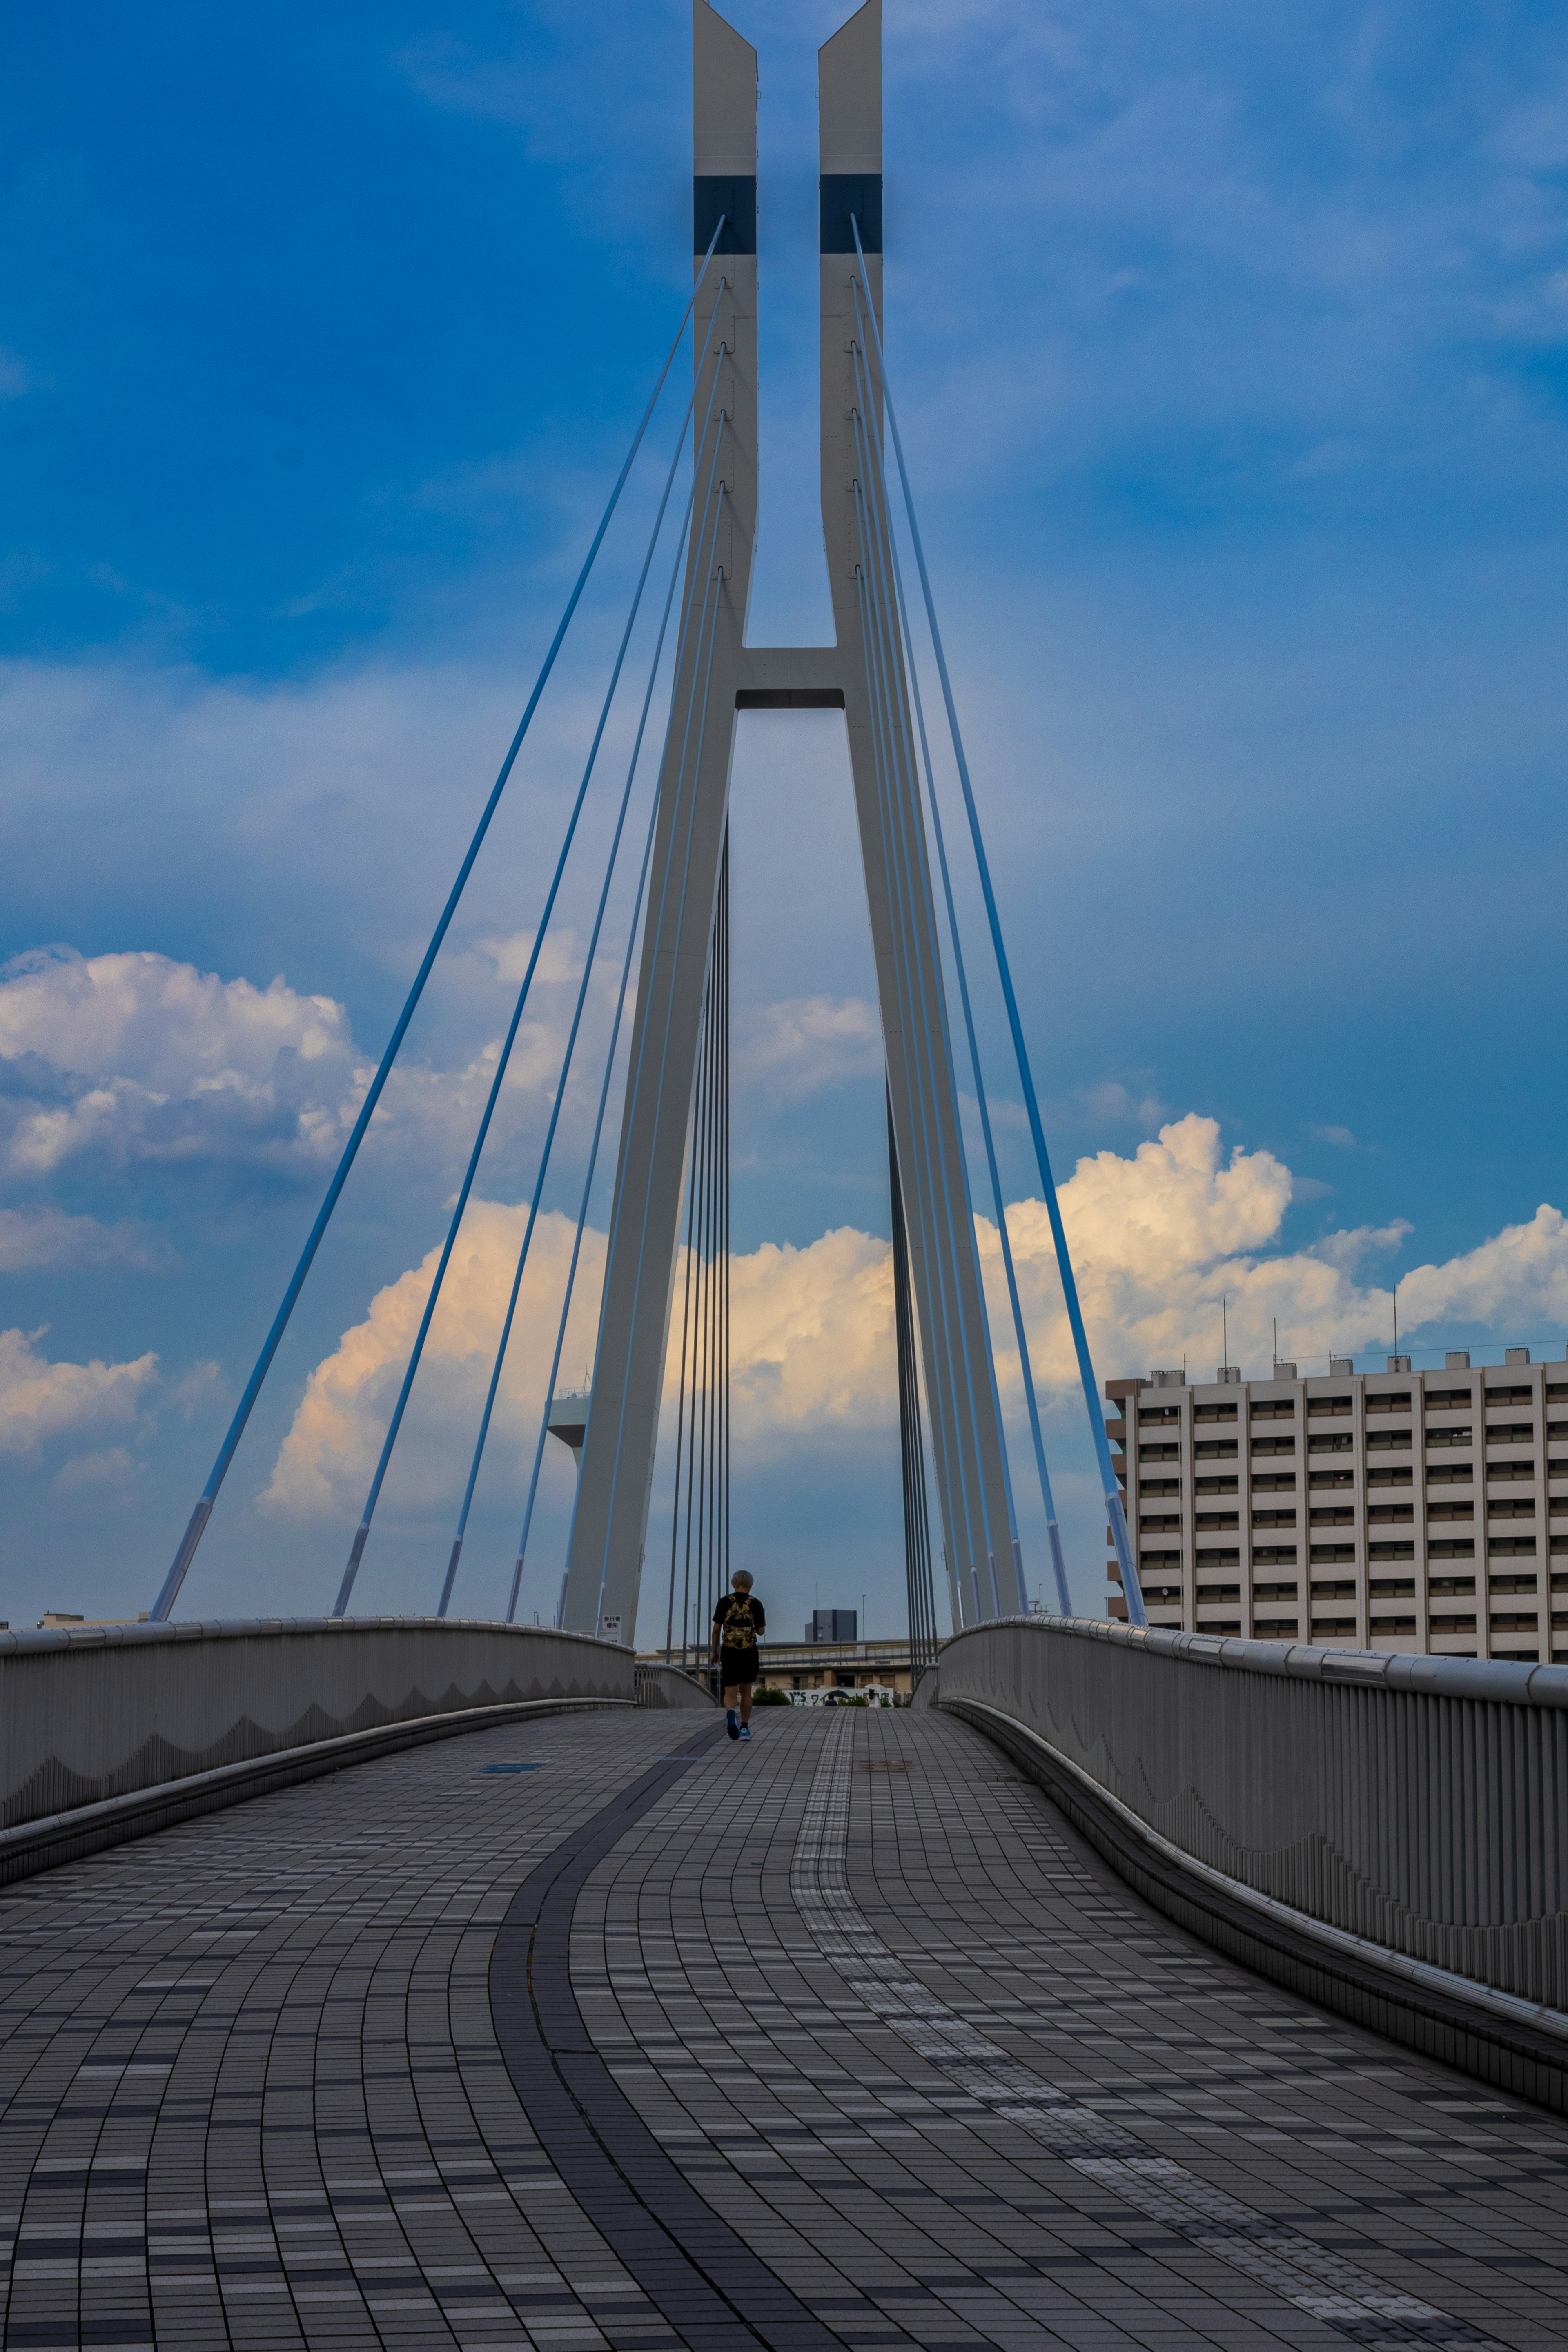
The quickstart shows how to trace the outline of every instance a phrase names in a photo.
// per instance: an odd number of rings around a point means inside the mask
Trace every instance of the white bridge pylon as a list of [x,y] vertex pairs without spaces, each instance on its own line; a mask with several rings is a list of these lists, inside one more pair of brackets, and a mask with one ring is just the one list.
[[757,522],[756,52],[704,0],[694,0],[694,252],[702,257],[723,222],[697,297],[694,331],[698,427],[694,503],[612,1213],[606,1276],[561,1622],[629,1639],[636,1622],[674,1283],[683,1174],[739,710],[842,709],[847,733],[954,1627],[1026,1607],[960,1127],[949,1026],[880,476],[882,408],[874,343],[857,324],[856,292],[881,316],[881,4],[869,0],[819,51],[822,514],[837,637],[834,646],[757,648],[744,643]]

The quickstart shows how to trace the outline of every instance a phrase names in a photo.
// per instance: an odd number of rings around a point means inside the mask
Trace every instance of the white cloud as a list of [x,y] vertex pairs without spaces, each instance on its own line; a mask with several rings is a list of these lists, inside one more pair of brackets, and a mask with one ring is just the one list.
[[222,1368],[216,1360],[204,1360],[194,1364],[189,1371],[168,1393],[170,1402],[188,1419],[205,1404],[222,1381]]
[[[886,1244],[845,1227],[802,1249],[769,1244],[731,1262],[731,1359],[736,1442],[775,1448],[807,1433],[857,1428],[896,1411],[890,1265]],[[375,1296],[368,1315],[314,1371],[279,1456],[265,1499],[273,1507],[303,1514],[355,1512],[362,1506],[439,1253],[436,1251]],[[466,1470],[524,1225],[526,1209],[476,1200],[454,1253],[400,1446],[395,1480],[402,1495],[428,1499],[454,1493],[454,1464]],[[574,1229],[571,1220],[550,1213],[537,1224],[489,1444],[513,1475],[530,1468]],[[586,1233],[560,1380],[575,1383],[592,1365],[605,1244],[603,1233]],[[672,1411],[678,1364],[678,1338],[666,1377]]]
[[[1183,1360],[1219,1361],[1221,1302],[1226,1300],[1231,1359],[1264,1370],[1279,1319],[1281,1351],[1308,1362],[1386,1340],[1391,1313],[1376,1261],[1410,1231],[1403,1222],[1344,1232],[1297,1252],[1271,1252],[1292,1193],[1291,1172],[1268,1151],[1222,1153],[1218,1122],[1189,1114],[1125,1159],[1107,1150],[1079,1162],[1060,1201],[1100,1378]],[[843,1227],[800,1249],[766,1244],[731,1262],[733,1412],[738,1466],[857,1430],[888,1426],[897,1410],[889,1249],[881,1239]],[[277,1508],[352,1517],[362,1503],[436,1262],[437,1252],[385,1288],[314,1373],[274,1468],[267,1500]],[[450,1269],[394,1479],[401,1500],[454,1498],[476,1425],[524,1219],[523,1209],[476,1202]],[[1515,1328],[1568,1323],[1568,1220],[1548,1208],[1444,1265],[1421,1267],[1401,1278],[1402,1326],[1460,1319]],[[531,1461],[572,1231],[564,1217],[540,1220],[492,1439],[514,1479]],[[1037,1374],[1047,1390],[1070,1394],[1078,1375],[1043,1203],[1026,1200],[1010,1207],[1009,1223]],[[574,1383],[591,1364],[605,1242],[588,1234],[561,1379]],[[1014,1408],[1021,1391],[994,1225],[976,1218],[1003,1390]],[[679,1312],[679,1289],[665,1400],[673,1410]]]
[[176,1262],[170,1244],[126,1220],[108,1227],[89,1215],[68,1215],[55,1207],[33,1210],[0,1209],[0,1272],[17,1273],[49,1267],[62,1272],[90,1265],[119,1265],[143,1269],[166,1267]]
[[[1336,1234],[1294,1253],[1270,1252],[1297,1183],[1272,1153],[1222,1152],[1218,1122],[1189,1113],[1125,1160],[1107,1151],[1081,1162],[1061,1191],[1061,1210],[1100,1379],[1194,1359],[1199,1365],[1220,1360],[1222,1300],[1228,1325],[1230,1359],[1261,1371],[1270,1363],[1276,1318],[1281,1354],[1307,1364],[1388,1341],[1392,1318],[1388,1287],[1375,1262],[1411,1231],[1404,1221]],[[1400,1276],[1400,1324],[1412,1337],[1426,1324],[1473,1321],[1509,1330],[1568,1322],[1568,1231],[1559,1212],[1543,1206],[1530,1225],[1513,1227],[1443,1266],[1425,1266]],[[1010,1207],[1009,1224],[1037,1376],[1066,1391],[1077,1377],[1044,1204],[1030,1200]],[[993,1226],[978,1219],[1005,1388],[1018,1382],[997,1242]]]
[[1147,1129],[1155,1128],[1167,1114],[1167,1107],[1149,1091],[1134,1091],[1121,1080],[1106,1078],[1083,1090],[1080,1098],[1093,1118],[1104,1121],[1123,1122]]
[[1309,1124],[1306,1131],[1317,1139],[1344,1150],[1354,1150],[1358,1140],[1351,1129],[1342,1125],[1329,1125]]
[[125,1446],[116,1446],[102,1452],[87,1454],[72,1458],[64,1465],[52,1482],[53,1491],[63,1496],[91,1487],[121,1484],[135,1474],[137,1465]]
[[297,994],[279,976],[263,990],[244,978],[227,982],[147,950],[84,958],[64,950],[17,959],[0,977],[0,1052],[10,1095],[6,1159],[13,1174],[37,1178],[90,1150],[119,1163],[245,1156],[279,1163],[330,1159],[339,1148],[370,1074],[354,1056],[346,1013],[330,998]]
[[764,1080],[773,1099],[798,1100],[821,1087],[854,1078],[878,1076],[884,1066],[884,1046],[878,1006],[864,998],[816,995],[776,1002],[760,1009],[749,1021],[739,1068],[744,1076]]
[[[89,1156],[114,1165],[237,1165],[313,1179],[337,1160],[374,1069],[354,1046],[346,1009],[331,997],[295,992],[280,975],[263,989],[244,978],[227,981],[149,950],[86,957],[54,948],[17,959],[0,973],[0,1152],[12,1177],[39,1181]],[[380,1152],[420,1143],[444,1154],[473,1132],[502,1042],[498,1034],[452,1070],[408,1060],[396,1066],[372,1127]],[[554,1086],[563,1038],[551,990],[575,978],[582,946],[565,931],[540,961],[537,1014],[520,1024],[499,1114],[498,1139]],[[0,1260],[36,1264],[51,1243],[70,1261],[152,1263],[156,1247],[121,1226],[111,1239],[88,1232],[91,1221],[51,1215],[0,1229]],[[521,972],[530,941],[527,936],[485,943],[490,984]]]
[[0,1331],[0,1452],[28,1457],[37,1454],[46,1440],[105,1422],[125,1422],[134,1419],[156,1374],[157,1358],[152,1351],[129,1362],[51,1362],[37,1349],[47,1326],[29,1333],[15,1328]]

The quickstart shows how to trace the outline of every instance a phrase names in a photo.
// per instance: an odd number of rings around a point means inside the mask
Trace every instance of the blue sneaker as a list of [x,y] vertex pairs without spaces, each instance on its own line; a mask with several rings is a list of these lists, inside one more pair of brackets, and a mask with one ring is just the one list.
[[740,1729],[739,1736],[741,1739],[750,1741],[752,1735],[750,1725],[742,1725]]
[[727,1736],[732,1740],[738,1739],[742,1735],[736,1710],[731,1707],[727,1711]]

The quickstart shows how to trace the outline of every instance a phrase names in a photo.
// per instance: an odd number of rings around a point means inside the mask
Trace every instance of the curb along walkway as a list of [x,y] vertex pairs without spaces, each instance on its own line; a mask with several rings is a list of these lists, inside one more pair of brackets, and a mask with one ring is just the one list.
[[746,1748],[692,1715],[572,1716],[474,1734],[279,1792],[30,1880],[0,1895],[0,2215],[10,2249],[5,2347],[627,2347],[1035,2346],[1560,2347],[1568,2342],[1568,2126],[1319,2012],[1211,1953],[1137,1901],[978,1734],[929,1713],[761,1710]]

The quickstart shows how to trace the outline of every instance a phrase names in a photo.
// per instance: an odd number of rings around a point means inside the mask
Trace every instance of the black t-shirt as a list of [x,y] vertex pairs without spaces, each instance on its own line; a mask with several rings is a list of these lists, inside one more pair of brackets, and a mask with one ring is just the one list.
[[742,1651],[757,1649],[758,1636],[765,1631],[765,1613],[763,1604],[754,1595],[732,1591],[721,1597],[714,1610],[713,1622],[722,1648]]

